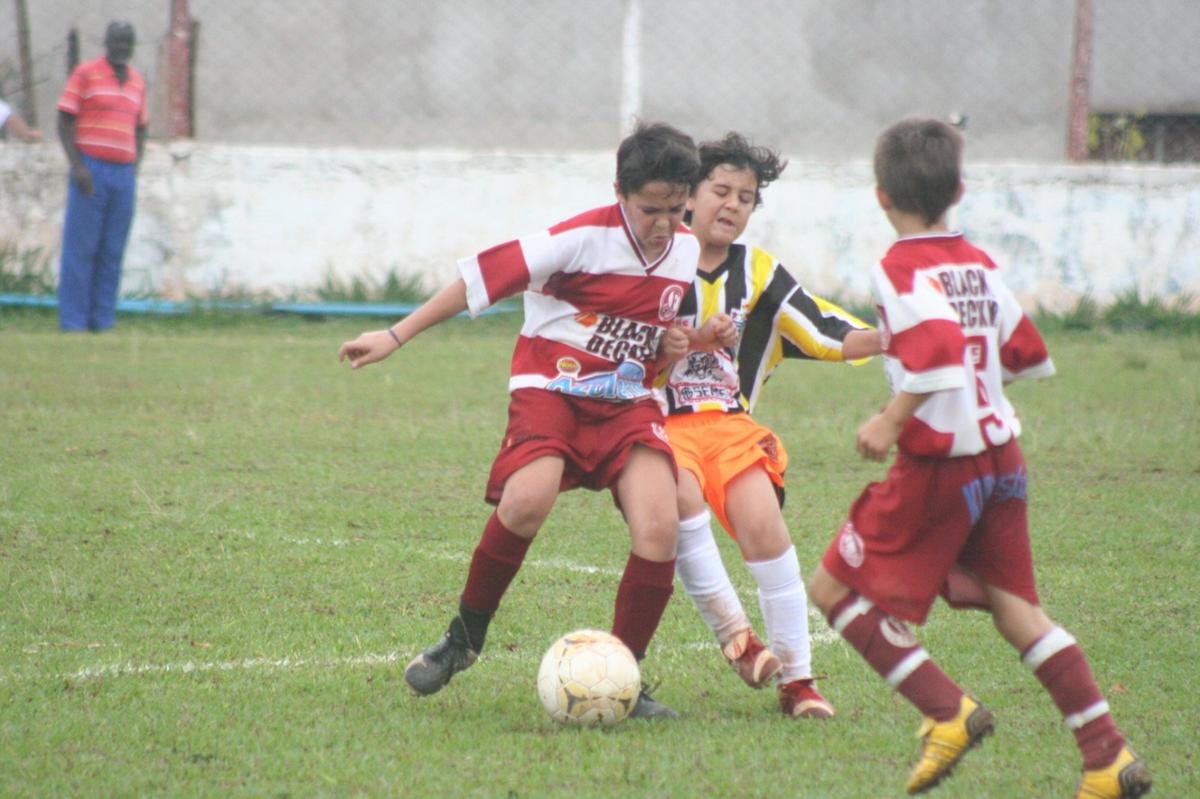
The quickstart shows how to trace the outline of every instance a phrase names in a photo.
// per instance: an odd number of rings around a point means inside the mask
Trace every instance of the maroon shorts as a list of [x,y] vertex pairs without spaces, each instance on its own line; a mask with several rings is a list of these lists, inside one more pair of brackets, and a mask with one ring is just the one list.
[[490,504],[498,504],[506,481],[515,471],[539,457],[556,455],[566,462],[559,491],[566,491],[580,486],[594,490],[613,488],[635,443],[664,452],[674,471],[675,463],[663,426],[663,416],[656,402],[650,400],[628,403],[620,403],[577,397],[540,389],[519,389],[511,393],[508,424],[502,445],[490,472],[485,498]]
[[916,458],[900,453],[884,481],[869,484],[852,506],[849,517],[823,557],[822,564],[831,575],[890,614],[908,621],[923,624],[938,592],[954,607],[986,607],[979,580],[1038,604],[1027,521],[1027,475],[1023,456],[1015,440],[977,455],[943,459]]

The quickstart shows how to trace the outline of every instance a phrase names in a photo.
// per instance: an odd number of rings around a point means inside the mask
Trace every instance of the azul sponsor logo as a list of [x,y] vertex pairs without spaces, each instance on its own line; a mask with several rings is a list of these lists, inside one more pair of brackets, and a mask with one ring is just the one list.
[[547,390],[556,391],[573,396],[614,401],[630,401],[648,397],[651,392],[643,384],[646,374],[645,368],[639,363],[632,361],[623,361],[614,372],[602,372],[580,378],[575,376],[578,372],[562,373],[563,361],[574,360],[563,358],[558,363],[560,374],[546,385]]
[[592,328],[592,334],[585,345],[586,351],[615,362],[630,360],[649,362],[654,360],[663,329],[657,325],[645,324],[619,317],[601,316],[598,321]]
[[852,522],[847,521],[843,526],[839,534],[837,544],[839,554],[850,568],[858,568],[863,564],[865,557],[865,548],[861,537]]
[[968,508],[972,524],[976,523],[981,517],[985,507],[1011,500],[1025,501],[1027,492],[1027,473],[1023,467],[1016,471],[997,477],[993,475],[984,475],[963,485],[961,490]]
[[659,313],[659,318],[663,321],[671,321],[675,319],[682,302],[684,294],[684,288],[679,285],[670,285],[663,292],[660,298]]

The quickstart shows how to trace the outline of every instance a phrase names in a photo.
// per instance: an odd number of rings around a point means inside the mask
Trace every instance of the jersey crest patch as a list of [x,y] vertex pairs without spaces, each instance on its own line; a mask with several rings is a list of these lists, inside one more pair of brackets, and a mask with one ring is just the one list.
[[663,321],[668,322],[674,320],[678,314],[684,295],[684,287],[677,285],[670,285],[663,292],[660,298],[659,312],[659,318]]
[[907,649],[917,645],[917,639],[904,622],[889,615],[880,621],[880,630],[885,639],[894,647],[902,649]]
[[843,526],[838,537],[838,552],[847,565],[856,569],[862,566],[865,558],[865,549],[862,539],[852,522],[847,521]]
[[777,444],[777,440],[774,435],[769,435],[757,442],[759,447],[764,451],[770,460],[774,463],[779,462],[779,453]]

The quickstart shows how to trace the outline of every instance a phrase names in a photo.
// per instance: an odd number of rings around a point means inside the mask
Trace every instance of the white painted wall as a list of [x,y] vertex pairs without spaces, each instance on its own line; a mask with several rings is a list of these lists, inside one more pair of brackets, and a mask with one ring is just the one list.
[[[290,149],[179,143],[150,147],[141,170],[138,209],[126,259],[123,294],[154,294],[170,299],[251,292],[280,297],[305,296],[329,277],[380,280],[390,271],[419,276],[430,290],[455,278],[455,259],[612,200],[613,157],[611,153],[532,155],[330,149]],[[1024,166],[970,164],[959,218],[968,235],[998,261],[1026,306],[1065,310],[1086,293],[1102,303],[1131,290],[1168,299],[1184,296],[1200,303],[1200,168]],[[893,234],[874,203],[870,167],[864,162],[834,166],[793,161],[782,179],[765,191],[766,204],[755,216],[746,237],[777,254],[809,288],[850,302],[866,299],[865,267],[882,254]],[[65,198],[66,163],[57,144],[24,145],[4,142],[0,147],[0,242],[49,251],[56,264]]]

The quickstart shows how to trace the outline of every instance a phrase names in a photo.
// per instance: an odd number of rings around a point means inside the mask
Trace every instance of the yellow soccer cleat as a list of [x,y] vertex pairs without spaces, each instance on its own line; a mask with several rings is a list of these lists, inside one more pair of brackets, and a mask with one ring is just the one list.
[[1113,763],[1102,769],[1085,771],[1079,784],[1076,799],[1135,799],[1144,795],[1150,791],[1152,781],[1145,763],[1127,747],[1123,748]]
[[977,744],[994,729],[993,713],[965,694],[961,697],[959,713],[951,720],[942,722],[926,717],[916,735],[923,740],[920,758],[911,771],[906,787],[909,794],[917,794],[930,790],[949,774],[965,752]]

